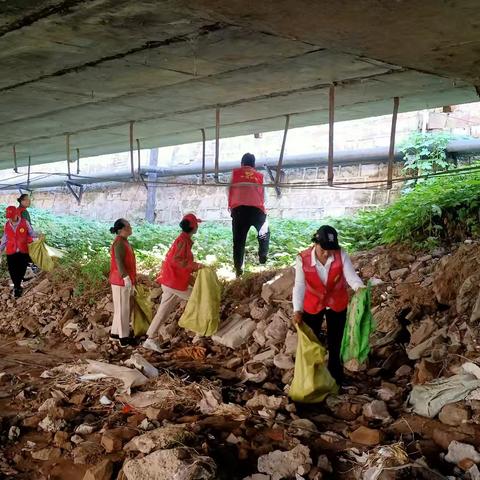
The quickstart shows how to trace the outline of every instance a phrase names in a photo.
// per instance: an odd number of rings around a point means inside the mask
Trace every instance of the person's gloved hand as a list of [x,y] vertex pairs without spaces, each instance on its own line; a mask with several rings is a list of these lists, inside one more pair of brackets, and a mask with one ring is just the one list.
[[132,284],[131,280],[129,276],[127,276],[123,278],[124,284],[125,287],[131,289],[132,289]]
[[294,324],[300,326],[303,322],[303,313],[299,311],[295,311],[297,312],[294,312],[293,321]]

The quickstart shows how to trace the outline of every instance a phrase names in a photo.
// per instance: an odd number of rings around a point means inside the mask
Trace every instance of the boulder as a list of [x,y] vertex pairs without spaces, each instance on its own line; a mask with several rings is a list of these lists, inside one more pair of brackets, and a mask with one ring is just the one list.
[[128,461],[123,465],[123,474],[127,480],[158,480],[169,479],[196,480],[214,480],[216,477],[216,466],[213,460],[209,457],[200,456],[188,449],[182,448],[173,448],[175,449],[158,450],[144,457]]

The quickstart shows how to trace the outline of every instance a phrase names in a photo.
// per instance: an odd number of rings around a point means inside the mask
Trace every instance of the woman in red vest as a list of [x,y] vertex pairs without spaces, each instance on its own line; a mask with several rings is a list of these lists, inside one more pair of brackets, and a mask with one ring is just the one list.
[[252,226],[257,230],[259,263],[264,265],[267,261],[270,235],[265,206],[265,198],[263,184],[263,175],[255,169],[255,155],[246,152],[241,159],[241,167],[233,170],[229,192],[229,209],[232,217],[233,253],[234,265],[237,277],[242,275],[246,240],[249,230]]
[[14,288],[14,297],[17,298],[22,295],[22,281],[25,275],[28,264],[30,260],[28,246],[37,236],[28,221],[24,218],[20,217],[20,213],[18,208],[14,206],[9,206],[6,210],[6,222],[2,239],[0,243],[0,254],[6,251],[8,269]]
[[132,234],[132,228],[128,221],[124,219],[117,219],[109,232],[117,235],[112,244],[110,251],[111,255],[111,263],[109,279],[111,285],[114,308],[114,314],[112,324],[110,337],[115,340],[119,340],[122,346],[132,345],[133,341],[130,336],[131,298],[134,292],[134,287],[136,279],[136,261],[133,249],[128,241],[128,237]]
[[354,290],[365,287],[363,282],[357,274],[347,253],[338,245],[338,234],[333,227],[325,225],[319,228],[312,239],[314,245],[299,254],[297,258],[295,270],[295,281],[292,298],[294,313],[294,322],[298,325],[304,322],[313,330],[317,337],[321,339],[322,324],[325,318],[327,325],[327,342],[329,354],[328,369],[339,385],[343,382],[343,368],[340,357],[340,351],[346,320],[347,309],[349,301],[347,289],[347,284]]
[[192,250],[193,241],[192,236],[198,231],[198,227],[201,222],[194,214],[186,214],[180,223],[182,231],[170,248],[162,265],[160,274],[156,280],[162,287],[162,296],[160,305],[156,314],[147,332],[148,339],[144,342],[143,347],[150,350],[161,352],[161,347],[157,339],[160,327],[178,304],[180,300],[186,300],[190,297],[194,280],[192,274],[204,266],[194,261]]

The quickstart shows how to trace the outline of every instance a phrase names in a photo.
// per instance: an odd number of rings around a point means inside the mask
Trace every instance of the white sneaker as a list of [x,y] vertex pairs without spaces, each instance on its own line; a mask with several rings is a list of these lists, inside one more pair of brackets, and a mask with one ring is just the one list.
[[143,344],[143,348],[154,351],[160,353],[164,352],[166,350],[161,348],[159,344],[156,340],[149,338],[147,338]]

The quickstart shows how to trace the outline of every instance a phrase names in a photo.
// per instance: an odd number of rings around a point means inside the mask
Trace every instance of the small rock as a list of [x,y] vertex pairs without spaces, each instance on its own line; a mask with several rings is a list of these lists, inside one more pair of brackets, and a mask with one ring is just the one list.
[[368,420],[380,420],[383,424],[387,423],[392,420],[392,419],[389,413],[386,405],[384,401],[380,400],[375,400],[371,402],[364,405],[362,410],[364,417]]
[[53,419],[49,416],[46,416],[38,425],[39,428],[45,431],[54,433],[60,430],[66,426],[66,422],[62,419]]
[[65,446],[69,441],[69,436],[68,432],[63,431],[59,431],[55,433],[54,439],[53,441],[55,446],[61,448],[65,448]]
[[106,459],[94,466],[89,468],[84,475],[83,480],[110,480],[112,476],[113,472],[113,464],[111,460]]
[[8,439],[12,441],[16,439],[20,436],[20,428],[19,428],[16,426],[11,426],[8,433]]
[[445,460],[451,463],[457,464],[463,460],[468,459],[472,460],[475,463],[480,463],[480,455],[472,445],[467,444],[456,441],[452,441],[449,445],[447,455],[445,456]]
[[400,279],[407,275],[409,272],[409,268],[402,268],[398,269],[390,271],[390,278],[395,281],[395,280]]
[[124,448],[125,451],[138,451],[142,453],[147,454],[154,450],[172,448],[177,446],[186,444],[195,438],[194,434],[186,429],[185,425],[168,425],[170,426],[161,427],[144,434],[136,437],[126,444]]
[[410,366],[406,365],[403,365],[395,372],[395,376],[398,377],[406,377],[411,376],[412,372],[412,368]]
[[351,433],[350,434],[350,438],[352,442],[357,443],[362,445],[373,446],[380,444],[383,436],[381,431],[365,427],[366,426],[361,426]]
[[309,472],[311,468],[312,462],[309,448],[303,445],[297,445],[295,448],[289,451],[283,451],[277,450],[258,458],[258,472],[265,473],[271,475],[272,480],[279,480],[285,478],[292,477],[299,473],[302,475]]
[[61,450],[58,448],[45,448],[34,452],[30,452],[33,459],[43,461],[47,461],[61,458]]
[[119,427],[114,429],[108,430],[103,433],[101,440],[101,444],[105,449],[106,453],[110,453],[118,451],[122,449],[124,441],[129,440],[135,436],[136,432],[132,429],[127,428],[123,427]]
[[94,432],[96,428],[95,427],[95,426],[87,424],[82,424],[78,426],[77,426],[75,430],[75,433],[82,435],[88,435]]
[[72,443],[77,445],[85,441],[84,440],[80,435],[74,434],[70,439],[70,440]]
[[87,441],[89,442],[84,442],[79,445],[72,451],[72,455],[74,460],[74,464],[91,464],[92,460],[99,456],[104,454],[104,449],[98,444],[93,442]]
[[298,419],[294,420],[290,423],[289,430],[292,430],[292,435],[305,438],[308,438],[318,433],[318,430],[315,424],[311,421],[307,419]]
[[443,407],[439,414],[439,419],[442,423],[453,426],[459,426],[464,423],[468,422],[471,416],[469,409],[465,405],[458,403],[448,404]]

